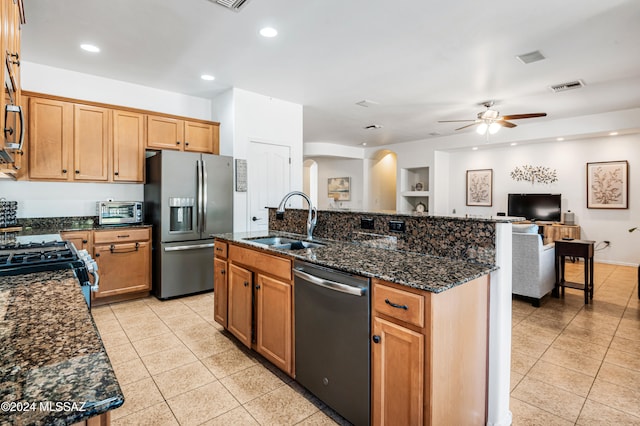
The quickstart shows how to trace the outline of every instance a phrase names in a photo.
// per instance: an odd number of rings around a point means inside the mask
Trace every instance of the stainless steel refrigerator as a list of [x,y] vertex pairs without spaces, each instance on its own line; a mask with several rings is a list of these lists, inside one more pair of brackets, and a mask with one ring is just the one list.
[[152,265],[153,291],[158,298],[163,299],[186,295],[213,289],[213,241],[210,234],[232,232],[233,167],[232,157],[164,150],[146,159],[146,183],[144,187],[145,220],[153,225]]

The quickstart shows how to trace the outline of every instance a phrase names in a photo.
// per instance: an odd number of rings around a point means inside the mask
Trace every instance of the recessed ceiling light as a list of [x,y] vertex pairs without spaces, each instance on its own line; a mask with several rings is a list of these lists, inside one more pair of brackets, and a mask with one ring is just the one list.
[[202,74],[204,75],[201,75],[201,79],[204,80],[208,81],[212,81],[216,78],[214,76],[206,74]]
[[473,149],[474,151],[479,149],[477,148],[479,147],[472,147],[472,151]]
[[511,146],[515,146],[518,144],[514,142],[509,145]]
[[559,141],[563,141],[566,139],[562,137],[559,137],[555,140]]
[[260,35],[262,35],[264,37],[271,38],[277,36],[278,33],[277,30],[271,27],[265,27],[260,30]]
[[612,132],[608,134],[611,136],[615,136],[619,134],[618,132]]
[[367,144],[368,143],[364,142],[360,144],[363,146],[366,146]]
[[83,50],[94,53],[100,52],[100,48],[94,45],[90,44],[81,44],[80,46]]

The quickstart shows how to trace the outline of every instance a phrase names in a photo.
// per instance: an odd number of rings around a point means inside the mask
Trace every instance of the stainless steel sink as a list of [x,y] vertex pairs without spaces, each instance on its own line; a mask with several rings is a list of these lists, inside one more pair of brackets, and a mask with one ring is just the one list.
[[315,248],[324,246],[326,244],[315,242],[305,241],[283,237],[271,236],[266,237],[248,238],[244,239],[253,243],[265,245],[276,249],[287,250],[296,250],[310,248]]

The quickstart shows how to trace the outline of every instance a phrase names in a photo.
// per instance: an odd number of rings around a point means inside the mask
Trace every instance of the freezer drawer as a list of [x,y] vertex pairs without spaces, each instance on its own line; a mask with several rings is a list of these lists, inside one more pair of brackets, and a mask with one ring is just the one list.
[[154,293],[158,298],[163,299],[186,295],[204,291],[213,290],[213,269],[214,243],[213,239],[184,242],[161,243],[154,254]]

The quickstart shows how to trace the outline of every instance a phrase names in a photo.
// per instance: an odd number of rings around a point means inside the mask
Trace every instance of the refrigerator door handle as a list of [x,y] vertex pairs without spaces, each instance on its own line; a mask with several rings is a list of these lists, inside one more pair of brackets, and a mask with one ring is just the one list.
[[206,164],[204,159],[201,160],[202,168],[201,166],[202,174],[202,192],[203,196],[202,211],[202,232],[206,232],[207,228],[207,214],[208,192],[208,177]]
[[180,246],[165,247],[164,250],[166,252],[181,251],[190,250],[194,250],[208,248],[213,248],[215,244],[211,243],[207,243],[205,244],[188,245]]
[[203,229],[202,222],[202,203],[203,199],[202,192],[202,167],[201,160],[197,160],[196,164],[197,172],[197,211],[196,215],[197,225],[197,232],[201,234]]

